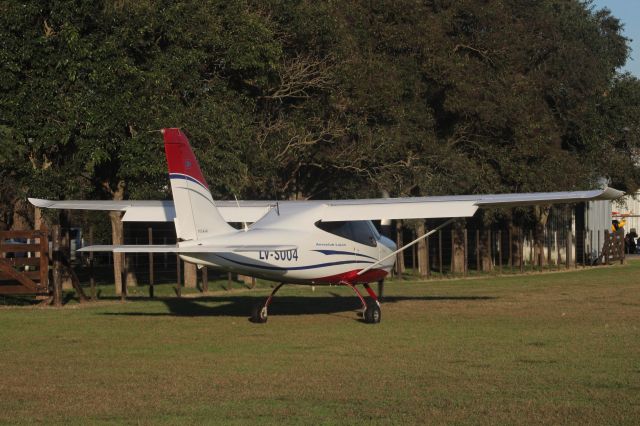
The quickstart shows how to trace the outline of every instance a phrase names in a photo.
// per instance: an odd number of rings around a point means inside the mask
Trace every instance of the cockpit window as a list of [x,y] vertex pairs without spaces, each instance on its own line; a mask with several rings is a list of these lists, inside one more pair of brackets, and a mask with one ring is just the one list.
[[327,222],[317,221],[316,226],[321,229],[332,234],[369,246],[375,247],[377,239],[372,226],[369,221],[343,221]]
[[330,233],[350,240],[354,240],[354,238],[351,227],[349,222],[344,221],[330,222],[326,222],[318,221],[316,224],[317,227],[325,231]]
[[370,221],[367,221],[367,222],[373,233],[376,240],[380,240],[381,238],[381,236],[375,225]]

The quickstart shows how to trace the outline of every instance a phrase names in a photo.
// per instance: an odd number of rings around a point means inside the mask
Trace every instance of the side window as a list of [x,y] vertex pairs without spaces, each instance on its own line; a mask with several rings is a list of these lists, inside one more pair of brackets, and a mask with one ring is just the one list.
[[375,247],[377,243],[377,232],[369,221],[342,221],[326,222],[318,221],[315,225],[322,230],[341,237],[369,246]]
[[353,241],[354,239],[350,223],[345,221],[327,222],[318,221],[316,224],[317,227],[327,232]]
[[374,247],[376,246],[376,239],[373,233],[368,221],[352,221],[348,223],[350,223],[354,238],[352,239],[357,242],[366,245]]

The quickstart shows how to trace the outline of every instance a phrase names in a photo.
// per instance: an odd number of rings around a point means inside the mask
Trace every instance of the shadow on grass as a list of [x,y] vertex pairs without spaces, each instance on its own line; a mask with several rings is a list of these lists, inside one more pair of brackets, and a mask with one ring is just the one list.
[[[187,317],[220,316],[248,317],[255,305],[264,303],[266,297],[246,296],[211,296],[195,298],[170,298],[156,299],[142,298],[128,299],[134,303],[143,302],[152,300],[164,302],[169,312],[113,312],[103,313],[103,315],[126,316],[176,316]],[[326,296],[313,297],[295,296],[283,296],[274,298],[269,308],[269,313],[273,315],[296,315],[329,314],[359,310],[361,306],[360,302],[356,297]],[[492,300],[497,298],[485,296],[461,297],[456,296],[410,297],[402,296],[398,297],[385,297],[382,307],[384,311],[384,305],[405,301],[444,301],[448,300],[457,301],[475,301]]]
[[0,295],[0,306],[5,306],[9,307],[16,306],[34,306],[39,304],[41,301],[36,299],[32,296],[28,296]]

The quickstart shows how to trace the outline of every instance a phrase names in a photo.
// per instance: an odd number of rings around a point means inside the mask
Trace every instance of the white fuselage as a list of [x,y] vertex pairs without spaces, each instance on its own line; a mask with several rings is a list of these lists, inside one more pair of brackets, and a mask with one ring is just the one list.
[[[246,230],[240,230],[211,238],[179,243],[181,247],[211,244],[221,241],[231,246],[269,245],[290,246],[295,248],[280,250],[238,251],[231,253],[195,253],[181,256],[182,260],[237,273],[277,281],[304,284],[336,284],[343,282],[359,283],[376,281],[384,278],[393,267],[395,260],[393,256],[361,275],[356,273],[394,252],[397,246],[389,239],[380,235],[370,221],[336,222],[328,222],[324,223],[314,220],[314,215],[307,209],[302,209],[298,212],[289,208],[283,213],[273,208],[267,215]],[[328,224],[330,231],[326,230]]]

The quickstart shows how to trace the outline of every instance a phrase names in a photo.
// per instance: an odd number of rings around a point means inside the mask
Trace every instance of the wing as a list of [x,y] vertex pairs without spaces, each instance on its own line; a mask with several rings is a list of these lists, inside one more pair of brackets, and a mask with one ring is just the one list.
[[[173,201],[139,200],[124,200],[120,201],[104,200],[64,200],[56,201],[41,199],[29,198],[30,203],[39,208],[92,210],[97,211],[120,211],[125,212],[122,221],[127,222],[173,222],[176,216],[175,209]],[[276,203],[266,201],[215,201],[216,206],[226,222],[244,222],[251,223],[255,222],[265,215]]]
[[[625,194],[611,187],[598,190],[584,191],[552,192],[497,194],[417,197],[373,199],[289,201],[216,201],[216,206],[227,222],[257,222],[272,210],[277,210],[277,215],[287,216],[296,215],[303,211],[314,209],[317,220],[332,221],[437,218],[466,217],[473,216],[478,208],[523,206],[528,205],[562,203],[570,203],[599,200],[616,200]],[[37,207],[60,209],[75,209],[125,211],[123,221],[172,221],[175,217],[175,209],[172,201],[86,201],[82,200],[54,201],[30,198],[29,201]]]
[[95,245],[83,247],[77,251],[82,252],[103,252],[126,253],[173,253],[177,254],[198,253],[234,253],[282,250],[289,250],[296,249],[298,246],[288,245],[236,245],[232,246],[214,245],[200,245],[184,247],[180,247],[175,245]]
[[624,192],[609,188],[598,190],[558,192],[523,193],[476,195],[441,196],[377,199],[326,201],[328,207],[323,213],[323,220],[328,221],[355,220],[400,219],[435,218],[468,217],[472,216],[478,208],[503,207],[511,207],[531,205],[562,203],[572,203],[599,200],[614,200],[623,196]]

